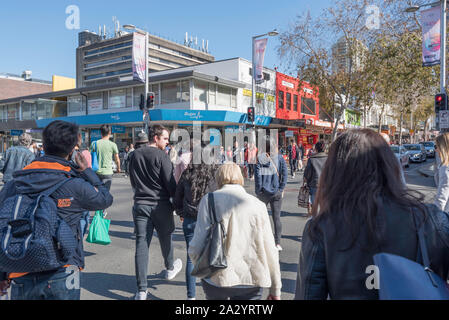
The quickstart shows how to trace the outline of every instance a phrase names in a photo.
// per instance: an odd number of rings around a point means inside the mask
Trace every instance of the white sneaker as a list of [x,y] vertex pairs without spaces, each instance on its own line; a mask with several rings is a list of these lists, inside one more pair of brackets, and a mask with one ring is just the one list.
[[196,300],[196,298],[187,298],[187,300]]
[[276,247],[278,251],[282,251],[284,249],[279,245],[281,244],[277,244]]
[[140,291],[137,293],[136,294],[134,298],[134,300],[147,300],[147,292],[145,291]]
[[166,270],[166,278],[167,280],[171,280],[181,271],[182,267],[182,262],[179,258],[175,260],[173,264],[173,269],[171,270]]

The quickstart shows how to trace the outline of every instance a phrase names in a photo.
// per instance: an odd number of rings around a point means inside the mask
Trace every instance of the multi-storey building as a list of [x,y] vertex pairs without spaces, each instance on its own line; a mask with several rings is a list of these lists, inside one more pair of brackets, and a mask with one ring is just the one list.
[[[83,31],[79,36],[79,46],[76,51],[76,75],[78,88],[102,85],[115,83],[132,79],[132,54],[133,34],[122,31],[118,32],[114,38],[107,39],[89,31]],[[154,72],[212,62],[214,61],[214,57],[205,50],[197,50],[190,47],[149,34],[149,73]]]

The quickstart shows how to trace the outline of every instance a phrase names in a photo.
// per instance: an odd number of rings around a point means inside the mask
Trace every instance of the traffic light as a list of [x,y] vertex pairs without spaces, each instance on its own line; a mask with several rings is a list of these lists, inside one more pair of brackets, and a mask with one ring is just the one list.
[[151,92],[148,94],[147,103],[147,107],[148,109],[152,109],[154,106],[154,98],[155,96],[153,92]]
[[141,111],[142,109],[142,112],[145,108],[145,99],[144,94],[141,94],[140,96],[140,100],[139,107]]
[[447,110],[447,98],[446,94],[443,93],[435,95],[435,113],[437,114],[442,110]]
[[249,107],[247,111],[248,122],[254,122],[255,120],[255,108],[253,107]]

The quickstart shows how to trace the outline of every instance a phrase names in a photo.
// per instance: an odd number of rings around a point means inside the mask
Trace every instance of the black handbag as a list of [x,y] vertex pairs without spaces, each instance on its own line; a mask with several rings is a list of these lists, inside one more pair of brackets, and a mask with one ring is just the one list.
[[227,268],[227,262],[224,244],[226,239],[226,235],[222,223],[217,221],[213,193],[209,193],[208,196],[209,212],[211,223],[205,245],[201,254],[190,275],[202,278],[208,278],[218,271]]
[[310,197],[310,190],[305,181],[304,179],[303,185],[300,189],[299,191],[298,198],[298,206],[301,207],[305,208],[309,208],[310,204],[309,195]]

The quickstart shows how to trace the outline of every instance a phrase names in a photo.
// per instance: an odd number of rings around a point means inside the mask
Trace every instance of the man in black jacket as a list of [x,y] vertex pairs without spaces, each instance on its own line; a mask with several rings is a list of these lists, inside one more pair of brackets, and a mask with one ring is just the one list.
[[311,203],[313,204],[317,190],[320,176],[325,163],[327,159],[327,154],[324,152],[325,148],[325,144],[322,140],[316,143],[315,148],[316,153],[311,156],[308,161],[306,167],[304,171],[304,178],[310,190]]
[[149,138],[144,134],[139,134],[139,144],[144,144],[134,151],[130,159],[129,167],[130,179],[134,194],[133,216],[136,229],[136,246],[135,263],[138,291],[135,296],[135,300],[147,300],[147,277],[149,249],[154,229],[156,228],[166,269],[166,280],[172,280],[182,268],[182,262],[179,258],[174,261],[171,235],[175,229],[173,213],[174,209],[170,199],[174,197],[176,190],[176,183],[173,174],[173,165],[165,151],[165,149],[169,142],[169,131],[161,125],[155,125],[149,129]]

